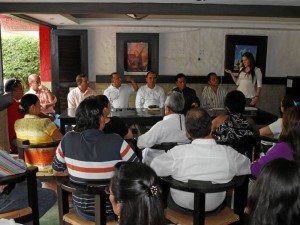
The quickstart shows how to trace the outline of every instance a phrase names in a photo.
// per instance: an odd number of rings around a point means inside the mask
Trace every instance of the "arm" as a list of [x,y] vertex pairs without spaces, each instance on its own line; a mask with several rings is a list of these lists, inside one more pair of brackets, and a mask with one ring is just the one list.
[[256,84],[257,84],[255,96],[252,100],[250,104],[251,105],[255,105],[257,102],[260,96],[262,87],[262,73],[260,69],[259,68],[255,68]]
[[159,102],[160,102],[159,105],[160,108],[163,108],[165,103],[165,94],[163,89],[161,87],[161,92]]
[[56,141],[61,140],[63,136],[59,129],[57,129],[53,132],[52,137],[54,141]]
[[266,126],[260,129],[259,130],[260,136],[262,136],[271,137],[269,136],[273,137],[273,134],[270,128],[268,127],[270,126]]
[[136,108],[143,108],[144,103],[145,101],[144,96],[142,90],[143,89],[139,89],[136,96],[136,104],[135,102]]
[[133,134],[130,128],[128,128],[128,132],[124,137],[124,139],[132,139],[133,138]]
[[134,80],[131,76],[126,76],[125,79],[126,81],[131,82],[131,84],[135,92],[138,91],[139,87],[138,86]]
[[250,174],[250,167],[251,163],[249,158],[242,154],[241,154],[234,150],[231,150],[231,154],[232,153],[235,155],[229,158],[234,160],[235,161],[229,164],[231,165],[236,165],[235,171],[235,175],[241,175]]
[[261,87],[257,87],[256,90],[255,98],[254,96],[252,99],[250,105],[256,105],[257,102],[259,98],[261,91]]
[[153,126],[149,131],[144,134],[140,136],[139,136],[138,140],[137,145],[139,148],[144,148],[149,147],[149,148],[156,144],[160,144],[159,142],[159,138],[163,128],[162,125],[161,127],[159,122]]
[[225,72],[230,74],[232,78],[232,79],[236,84],[238,80],[238,79],[233,73],[231,70],[227,69],[225,69]]
[[195,107],[199,107],[200,106],[200,102],[199,99],[196,94],[195,90],[192,90],[192,106]]
[[69,175],[68,171],[64,157],[64,154],[61,148],[61,144],[63,143],[60,143],[56,150],[56,152],[52,163],[53,173],[54,176],[67,176]]
[[67,98],[68,104],[68,108],[72,108],[75,109],[76,107],[75,98],[74,100],[73,92],[72,91],[68,93]]
[[154,169],[158,176],[168,176],[173,174],[174,167],[175,161],[174,156],[173,158],[172,149],[161,155],[154,158],[151,163],[150,166],[150,167]]

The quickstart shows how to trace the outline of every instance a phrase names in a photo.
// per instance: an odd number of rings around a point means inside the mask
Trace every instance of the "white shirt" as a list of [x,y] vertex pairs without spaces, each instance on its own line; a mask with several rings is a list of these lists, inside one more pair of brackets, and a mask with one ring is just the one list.
[[137,146],[140,148],[145,148],[143,151],[143,162],[149,165],[153,159],[155,157],[163,153],[163,150],[156,150],[149,148],[156,144],[160,144],[164,142],[176,142],[180,144],[186,143],[190,143],[190,140],[186,137],[185,119],[184,115],[180,114],[169,114],[171,115],[164,116],[163,120],[156,123],[149,131],[142,135],[138,139]]
[[165,97],[164,89],[157,85],[152,89],[150,89],[147,85],[143,85],[145,86],[140,87],[137,93],[136,100],[136,108],[148,108],[149,105],[157,105],[161,108],[163,108],[164,107]]
[[268,125],[274,137],[274,138],[278,139],[281,133],[282,129],[282,118],[278,118],[277,120],[269,125]]
[[104,95],[106,95],[109,100],[114,108],[127,108],[128,106],[129,99],[130,95],[134,90],[132,86],[127,84],[120,84],[122,85],[118,88],[115,87],[111,85],[104,91]]
[[[167,152],[153,159],[153,160],[150,166],[154,169],[158,176],[167,176],[171,175],[174,179],[181,181],[186,182],[190,179],[194,180],[211,181],[214,183],[228,183],[234,176],[239,175],[250,174],[250,160],[245,156],[239,153],[229,146],[221,145],[217,144],[214,139],[196,139],[190,144],[176,146]],[[193,210],[194,206],[194,198],[192,193],[171,189],[171,195],[173,199],[179,206]],[[222,203],[225,198],[225,192],[215,193],[206,194],[205,211],[211,211],[215,209]]]
[[77,87],[75,88],[69,92],[67,97],[68,103],[68,108],[77,108],[81,101],[90,96],[95,95],[96,95],[96,92],[92,89],[88,87],[86,91],[83,94],[80,90],[79,87]]
[[244,72],[242,72],[240,73],[236,83],[238,86],[237,90],[243,92],[246,98],[251,98],[255,97],[256,93],[255,86],[257,82],[257,87],[262,87],[262,74],[260,69],[256,67],[255,66],[254,72],[255,70],[255,76],[252,82],[252,78],[251,74],[247,74]]

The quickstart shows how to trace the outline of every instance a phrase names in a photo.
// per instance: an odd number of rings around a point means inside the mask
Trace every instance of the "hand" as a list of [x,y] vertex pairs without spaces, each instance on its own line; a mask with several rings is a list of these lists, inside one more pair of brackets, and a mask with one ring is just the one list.
[[232,71],[231,70],[226,68],[227,69],[224,69],[225,72],[231,74],[232,74]]
[[259,98],[256,97],[252,98],[252,99],[250,103],[251,106],[256,105],[258,99]]
[[125,81],[129,82],[133,82],[134,81],[132,77],[130,76],[126,76],[124,77]]
[[38,88],[40,89],[38,90],[49,91],[49,89],[43,85],[41,84]]

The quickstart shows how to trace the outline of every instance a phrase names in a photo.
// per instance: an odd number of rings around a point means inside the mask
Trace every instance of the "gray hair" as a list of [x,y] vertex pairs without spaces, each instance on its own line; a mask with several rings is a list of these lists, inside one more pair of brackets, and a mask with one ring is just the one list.
[[183,96],[184,95],[178,92],[174,91],[169,93],[168,94],[165,102],[165,106],[169,107],[172,111],[172,112],[177,113],[181,113],[184,108],[185,101]]

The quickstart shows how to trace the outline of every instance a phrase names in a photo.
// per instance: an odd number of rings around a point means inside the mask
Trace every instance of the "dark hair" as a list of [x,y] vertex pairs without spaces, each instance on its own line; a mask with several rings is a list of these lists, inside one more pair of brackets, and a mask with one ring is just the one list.
[[20,80],[19,80],[15,78],[10,78],[12,79],[8,79],[5,84],[4,89],[5,92],[12,92],[16,90],[19,85],[22,85]]
[[99,95],[95,96],[95,97],[99,105],[101,105],[101,109],[102,108],[108,107],[109,101],[106,95]]
[[115,166],[115,172],[110,185],[112,193],[115,197],[115,201],[121,203],[120,221],[119,225],[166,225],[166,222],[164,218],[164,213],[161,198],[162,191],[160,186],[159,179],[153,169],[146,165],[141,163],[131,162],[118,162]]
[[249,215],[249,225],[294,225],[299,224],[300,218],[300,170],[298,162],[288,160],[283,158],[278,158],[266,164],[260,173],[254,185],[252,192],[250,196],[248,205],[250,214]]
[[100,125],[100,122],[99,122],[104,106],[100,104],[99,103],[95,96],[89,96],[81,102],[77,108],[75,116],[76,120],[76,125],[74,130],[78,132],[81,132],[88,129],[99,129]]
[[243,113],[245,108],[246,102],[245,96],[241,91],[235,90],[228,93],[225,98],[224,104],[229,110],[231,114],[242,113]]
[[298,107],[292,107],[285,110],[283,114],[282,127],[282,131],[278,140],[287,142],[292,149],[294,154],[294,159],[300,162],[300,106],[296,106]]
[[184,98],[183,94],[179,93],[181,92],[171,91],[173,92],[168,93],[165,103],[165,107],[166,106],[170,108],[172,112],[177,113],[181,113],[184,108],[185,101]]
[[215,76],[213,75],[217,76],[218,80],[219,79],[216,73],[214,72],[210,72],[207,76],[207,82],[209,82],[212,76]]
[[39,100],[39,98],[34,94],[26,94],[21,98],[20,102],[20,106],[18,110],[21,114],[25,114],[29,112],[28,111],[31,105],[35,105]]
[[204,109],[198,108],[193,108],[189,110],[186,115],[186,120],[185,125],[186,123],[186,129],[190,135],[193,139],[200,138],[208,136],[211,132],[211,119],[209,115]]
[[120,75],[116,72],[114,72],[110,74],[111,79],[114,74]]
[[158,75],[153,71],[148,71],[146,75],[146,79],[150,73],[152,73],[156,75]]
[[76,76],[76,82],[77,84],[82,82],[82,78],[86,78],[85,77],[87,78],[87,75],[83,74],[80,74]]
[[175,80],[174,78],[175,82],[177,82],[177,80],[181,78],[185,78],[186,81],[186,77],[183,73],[179,73],[175,76]]
[[[246,52],[242,54],[242,57],[246,57],[249,60],[250,64],[250,73],[252,77],[252,82],[255,76],[255,64],[256,64],[253,54],[250,52]],[[246,68],[243,63],[243,66],[240,71],[241,72],[245,70]]]

